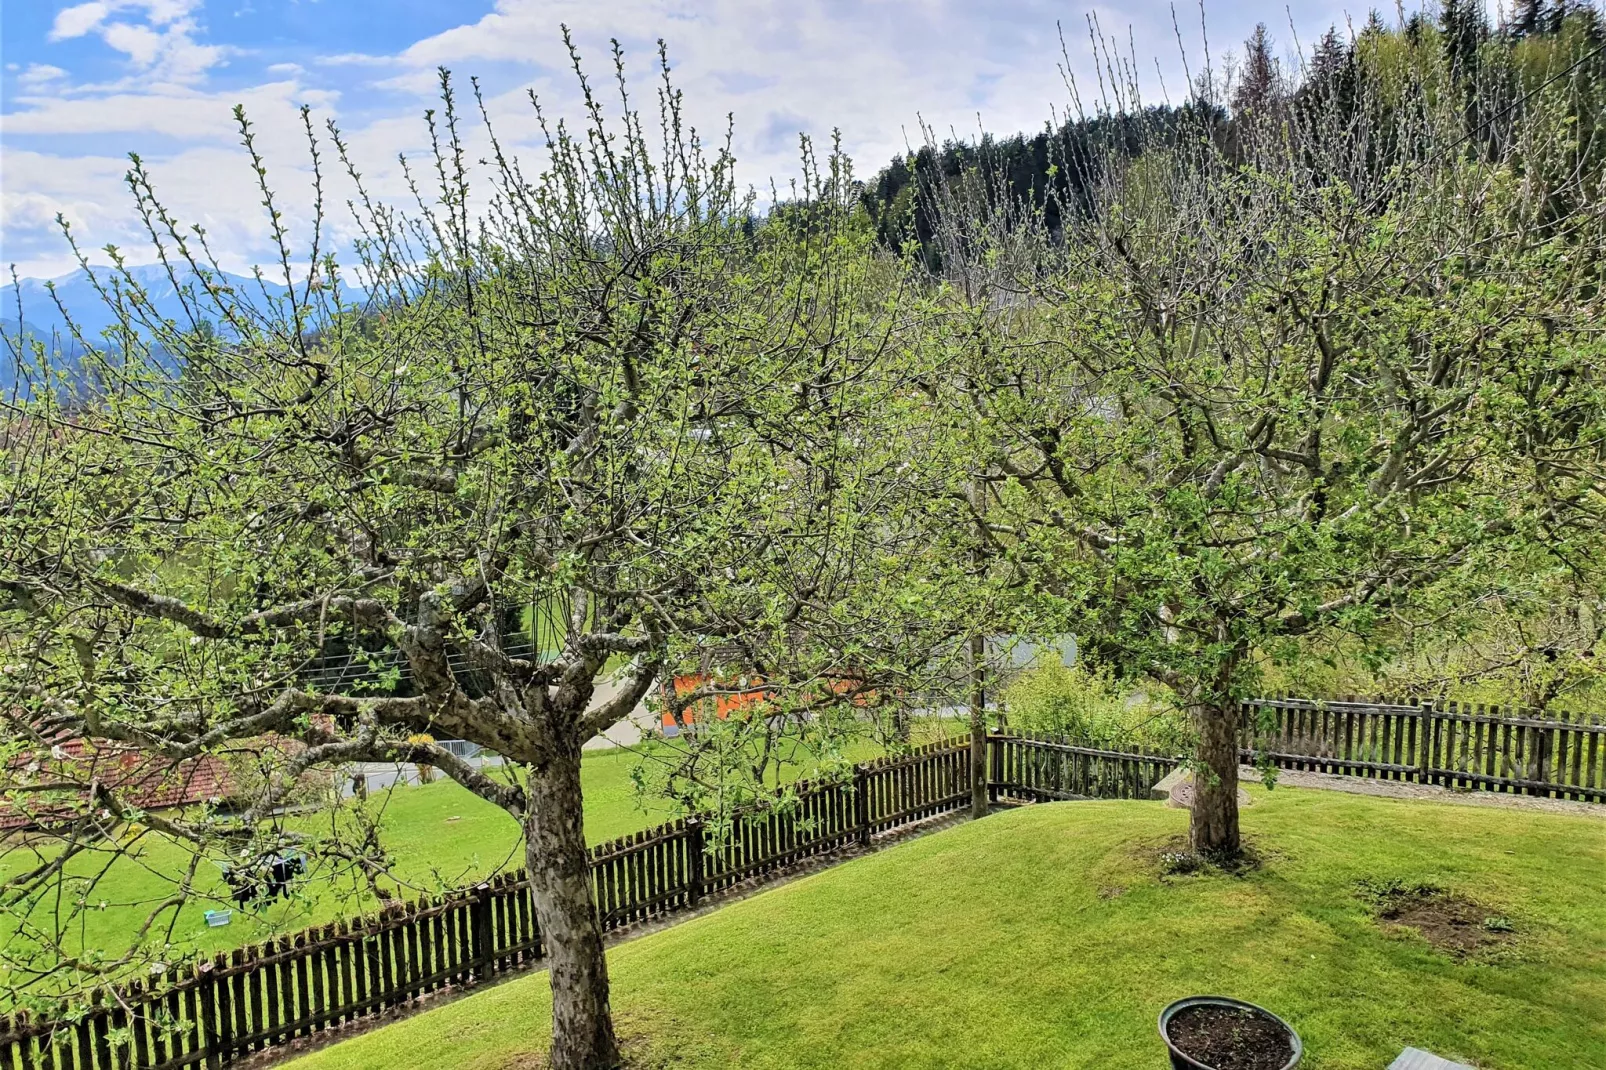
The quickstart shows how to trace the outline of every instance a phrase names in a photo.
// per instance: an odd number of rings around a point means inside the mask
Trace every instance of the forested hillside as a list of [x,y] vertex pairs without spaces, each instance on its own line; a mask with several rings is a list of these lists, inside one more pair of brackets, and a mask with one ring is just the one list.
[[[1562,102],[1580,129],[1578,158],[1556,164],[1598,170],[1602,158],[1599,131],[1606,83],[1606,24],[1594,6],[1567,0],[1522,0],[1503,24],[1492,23],[1480,2],[1446,0],[1437,16],[1419,12],[1392,26],[1376,11],[1354,29],[1333,26],[1311,47],[1277,39],[1264,23],[1237,51],[1206,70],[1196,70],[1188,99],[1145,106],[1123,97],[1134,72],[1118,67],[1105,75],[1116,88],[1116,100],[1083,100],[1083,113],[1037,132],[928,145],[890,162],[863,186],[862,201],[884,243],[895,246],[915,239],[935,264],[932,242],[939,202],[963,185],[995,206],[1033,204],[1050,233],[1059,233],[1065,212],[1087,213],[1095,200],[1092,191],[1113,158],[1184,138],[1206,138],[1248,163],[1250,142],[1267,128],[1329,126],[1332,140],[1362,125],[1378,132],[1414,120],[1398,110],[1418,99],[1403,87],[1424,82],[1431,98],[1446,93],[1463,101],[1468,142],[1492,157],[1542,95]],[[1380,152],[1374,135],[1368,165],[1379,173],[1419,155],[1424,145],[1401,137]]]

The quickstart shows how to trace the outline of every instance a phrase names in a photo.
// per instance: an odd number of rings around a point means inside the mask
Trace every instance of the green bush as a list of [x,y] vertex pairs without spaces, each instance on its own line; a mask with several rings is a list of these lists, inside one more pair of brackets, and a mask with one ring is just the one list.
[[1111,748],[1136,746],[1168,753],[1191,753],[1195,739],[1184,712],[1119,684],[1110,671],[1051,661],[1026,671],[1004,690],[1003,703],[1009,728],[1031,735],[1061,737],[1083,745]]

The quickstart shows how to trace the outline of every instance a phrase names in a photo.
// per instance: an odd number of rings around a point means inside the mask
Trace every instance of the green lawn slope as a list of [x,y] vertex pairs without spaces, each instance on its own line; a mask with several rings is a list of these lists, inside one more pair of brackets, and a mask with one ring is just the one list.
[[[519,827],[505,812],[442,777],[432,784],[373,792],[366,806],[383,831],[381,842],[393,860],[392,871],[409,897],[473,883],[505,865],[522,865]],[[375,909],[379,905],[348,872],[337,879],[324,867],[296,884],[294,897],[256,910],[236,911],[230,926],[208,929],[203,918],[204,910],[232,906],[219,867],[207,860],[196,870],[197,897],[180,907],[171,931],[179,949],[223,950]],[[98,948],[120,955],[146,914],[174,892],[175,882],[192,860],[189,849],[150,834],[137,842],[137,856],[113,858],[106,852],[91,852],[73,865],[73,873],[88,875],[106,869],[90,893],[95,909],[77,914],[69,948]],[[588,841],[598,844],[662,822],[672,816],[666,805],[644,807],[633,787],[630,774],[642,757],[633,750],[619,749],[589,753],[581,765]],[[0,853],[0,875],[32,865],[32,852],[10,849]],[[311,832],[327,831],[328,819],[309,815],[286,820],[289,826]],[[16,919],[0,913],[0,940],[16,939]],[[38,906],[35,921],[47,925],[51,903]],[[163,929],[174,920],[172,913],[163,916]]]
[[[432,784],[373,791],[364,808],[380,830],[380,843],[390,858],[393,890],[410,899],[472,884],[501,868],[522,866],[522,840],[518,826],[505,812],[441,776]],[[323,863],[294,885],[294,896],[235,912],[228,927],[208,928],[203,917],[206,910],[233,907],[218,864],[207,858],[195,870],[196,895],[175,910],[168,908],[146,942],[172,942],[175,955],[198,950],[210,954],[379,909],[379,902],[349,864]],[[77,913],[64,942],[72,954],[97,948],[110,957],[123,955],[147,914],[170,897],[194,858],[189,847],[146,833],[127,854],[109,848],[85,853],[69,867],[76,877],[96,876],[93,889],[74,883],[73,892],[87,895],[91,909]],[[603,843],[670,820],[676,812],[668,801],[641,796],[632,777],[642,763],[673,756],[665,744],[587,751],[581,767],[587,841]],[[38,862],[18,837],[0,843],[0,881]],[[20,958],[32,945],[11,913],[0,913],[0,944]],[[331,816],[313,813],[284,819],[288,827],[314,835],[331,833]],[[55,899],[48,897],[34,906],[33,923],[53,925]],[[853,760],[868,760],[882,751],[868,741],[857,741],[847,751]],[[790,780],[812,760],[800,749],[779,773]],[[349,815],[342,815],[338,841],[348,844],[354,839]]]
[[[616,948],[611,954],[615,1012],[641,1066],[816,1067],[1152,1068],[1165,1064],[1154,1021],[1166,1002],[1193,993],[1226,993],[1264,1004],[1286,1017],[1305,1038],[1309,1070],[1383,1068],[1408,1044],[1483,1067],[1600,1070],[1606,1060],[1606,822],[1597,818],[1393,800],[1287,788],[1257,795],[1244,826],[1266,863],[1247,875],[1162,876],[1156,855],[1185,830],[1187,814],[1152,803],[1093,802],[1046,805],[990,816],[851,862]],[[295,1070],[533,1066],[547,1039],[549,996],[545,974],[533,974],[309,1055]],[[1430,882],[1474,898],[1516,926],[1510,946],[1463,961],[1435,949],[1417,934],[1381,925],[1356,890],[1358,880]]]

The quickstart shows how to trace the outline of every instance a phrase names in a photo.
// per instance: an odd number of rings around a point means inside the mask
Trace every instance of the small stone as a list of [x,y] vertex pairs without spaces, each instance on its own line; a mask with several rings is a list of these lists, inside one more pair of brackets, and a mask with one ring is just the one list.
[[1180,783],[1188,779],[1191,775],[1187,769],[1178,767],[1152,786],[1151,791],[1151,798],[1157,800],[1165,800],[1169,798],[1172,790]]

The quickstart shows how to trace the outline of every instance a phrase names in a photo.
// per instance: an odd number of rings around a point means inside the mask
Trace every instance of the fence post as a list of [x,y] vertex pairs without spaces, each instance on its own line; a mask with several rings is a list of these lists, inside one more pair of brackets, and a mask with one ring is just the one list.
[[686,824],[686,845],[688,864],[687,893],[687,907],[695,906],[704,895],[704,839],[703,822],[694,816]]
[[494,957],[491,897],[492,887],[486,882],[476,886],[471,909],[471,924],[473,944],[473,964],[475,980],[482,982],[489,978]]
[[1002,786],[1005,782],[1005,765],[1007,738],[1002,729],[999,734],[990,736],[987,743],[988,751],[987,755],[989,774],[988,794],[990,803],[998,803],[1002,795]]
[[868,779],[864,765],[855,765],[853,782],[855,823],[858,841],[861,846],[867,847],[870,842],[870,830],[868,788]]
[[[1529,781],[1548,784],[1547,767],[1550,753],[1553,730],[1547,728],[1531,729],[1534,746],[1534,752],[1532,756],[1532,768],[1527,771]],[[1529,785],[1524,792],[1532,796],[1548,796],[1548,790]],[[1547,716],[1539,712],[1534,719]]]
[[1417,758],[1418,764],[1418,783],[1425,784],[1430,783],[1430,740],[1433,724],[1434,705],[1432,699],[1424,699],[1420,707],[1419,716],[1420,721]]
[[201,1038],[205,1055],[205,1065],[211,1070],[217,1070],[227,1062],[223,1048],[225,1043],[224,1030],[219,1026],[216,974],[213,963],[203,962],[197,968],[201,1023]]

